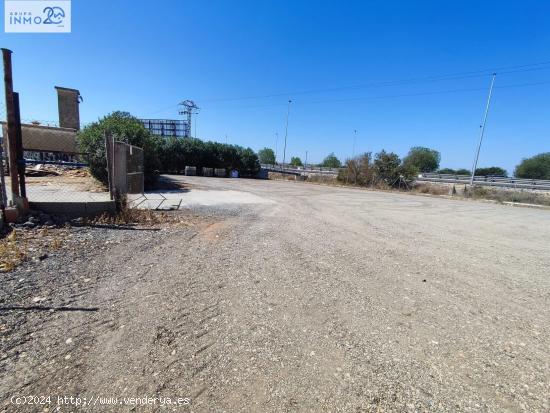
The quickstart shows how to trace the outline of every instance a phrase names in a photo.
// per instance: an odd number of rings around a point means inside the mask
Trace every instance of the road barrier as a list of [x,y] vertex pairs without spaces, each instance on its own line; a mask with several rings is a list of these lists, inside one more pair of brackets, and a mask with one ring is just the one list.
[[[544,180],[526,179],[497,176],[474,176],[474,185],[499,187],[523,189],[546,190],[550,190],[550,180]],[[441,183],[450,183],[469,184],[470,179],[470,175],[439,174],[437,173],[422,173],[415,181]]]

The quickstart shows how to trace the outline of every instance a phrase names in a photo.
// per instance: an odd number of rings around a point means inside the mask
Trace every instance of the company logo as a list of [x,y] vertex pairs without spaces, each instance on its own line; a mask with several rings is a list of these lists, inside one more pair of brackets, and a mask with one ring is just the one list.
[[5,33],[71,33],[71,0],[5,0]]

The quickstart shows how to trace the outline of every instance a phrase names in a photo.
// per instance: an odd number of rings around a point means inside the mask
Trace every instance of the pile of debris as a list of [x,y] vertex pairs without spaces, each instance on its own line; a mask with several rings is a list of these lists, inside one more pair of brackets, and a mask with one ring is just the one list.
[[34,177],[49,176],[55,176],[66,175],[78,177],[89,177],[90,174],[87,168],[79,168],[59,165],[45,164],[35,164],[37,165],[27,166],[25,170],[25,175]]

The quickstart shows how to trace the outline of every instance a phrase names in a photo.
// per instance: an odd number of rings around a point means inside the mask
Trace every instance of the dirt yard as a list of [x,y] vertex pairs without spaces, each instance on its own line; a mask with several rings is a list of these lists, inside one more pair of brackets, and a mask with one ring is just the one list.
[[[550,412],[550,211],[412,195],[313,185],[296,182],[179,177],[187,183],[181,219],[189,224],[129,230],[85,227],[65,229],[64,244],[41,260],[31,260],[1,276],[0,293],[0,409],[5,412],[70,411],[317,412],[323,411],[356,412],[405,411],[454,412]],[[125,398],[164,397],[184,400],[181,405],[133,405]],[[51,396],[50,404],[14,404],[13,396]],[[79,397],[90,407],[59,402],[58,396]]]

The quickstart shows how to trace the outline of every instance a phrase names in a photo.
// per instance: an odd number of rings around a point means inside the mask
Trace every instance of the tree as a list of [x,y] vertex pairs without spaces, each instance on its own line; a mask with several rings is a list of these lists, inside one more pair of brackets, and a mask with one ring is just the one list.
[[403,160],[403,164],[407,166],[407,167],[412,166],[416,167],[417,170],[421,172],[432,172],[438,169],[441,157],[440,153],[437,151],[429,148],[423,147],[412,147],[407,155]]
[[240,176],[245,177],[255,177],[258,173],[260,169],[260,164],[257,154],[250,148],[246,148],[238,147],[237,154],[241,163],[239,168],[235,168],[239,170]]
[[459,168],[461,169],[457,169],[456,172],[457,175],[470,175],[471,173],[471,171],[467,169],[463,168]]
[[346,183],[351,183],[362,186],[373,185],[375,176],[375,169],[372,160],[372,156],[371,152],[367,152],[346,161],[347,168],[339,170],[338,179],[339,180]]
[[104,183],[108,181],[104,139],[104,133],[108,131],[112,134],[114,140],[120,141],[143,148],[145,181],[148,186],[154,179],[156,171],[160,168],[159,154],[158,150],[160,146],[160,139],[151,136],[149,132],[142,124],[139,120],[127,112],[116,111],[109,114],[98,121],[86,126],[78,134],[77,140],[80,152],[84,154],[84,157],[89,164],[90,172],[95,178]]
[[400,175],[400,166],[401,162],[398,155],[394,153],[389,153],[383,150],[375,155],[374,165],[378,179],[383,181],[389,185],[393,185],[398,179]]
[[477,168],[475,172],[475,175],[484,176],[491,176],[489,175],[496,176],[502,176],[506,177],[507,173],[505,169],[498,167],[487,167],[485,168]]
[[276,162],[275,154],[273,150],[269,148],[265,147],[264,148],[259,150],[258,153],[259,163],[264,164],[274,165]]
[[546,152],[534,156],[530,158],[524,159],[521,162],[518,166],[516,166],[514,175],[519,178],[534,179],[541,179],[550,180],[550,152]]
[[300,158],[298,157],[291,157],[290,165],[291,164],[293,166],[303,166],[303,164]]
[[199,139],[193,138],[178,139],[176,138],[164,138],[163,142],[160,148],[161,170],[164,172],[178,172],[184,170],[185,166],[196,166],[200,171],[202,167],[234,169],[238,170],[241,177],[248,177],[255,176],[260,168],[260,164],[257,154],[250,148],[245,148],[235,145],[231,145],[209,141],[205,142]]
[[333,168],[340,168],[341,166],[341,161],[336,157],[334,153],[330,153],[327,157],[326,156],[320,166],[322,167]]
[[437,171],[439,172],[437,173],[442,174],[456,174],[456,170],[449,168],[443,168]]

